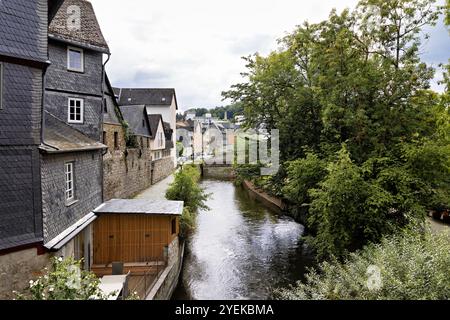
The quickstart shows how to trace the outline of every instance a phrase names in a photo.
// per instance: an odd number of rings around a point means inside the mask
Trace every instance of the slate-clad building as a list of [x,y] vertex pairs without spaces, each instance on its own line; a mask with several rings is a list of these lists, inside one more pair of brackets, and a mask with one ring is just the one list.
[[[37,258],[37,254],[43,252],[41,245],[43,237],[41,207],[40,170],[40,156],[38,148],[41,142],[41,116],[43,77],[48,64],[47,60],[47,0],[3,0],[0,5],[0,284],[0,297],[10,297],[11,291],[20,280],[20,274],[29,275],[34,267],[40,268],[46,261],[43,257]],[[34,258],[31,262],[30,257]]]
[[[106,76],[105,69],[109,48],[103,36],[91,3],[85,0],[0,0],[0,298],[13,298],[13,290],[23,290],[49,262],[52,255],[67,257],[84,258],[84,268],[91,268],[94,248],[92,224],[96,218],[95,209],[116,193],[123,198],[145,189],[155,180],[169,175],[174,166],[171,156],[173,134],[171,120],[165,123],[160,115],[155,117],[149,114],[148,105],[144,104],[139,109],[139,114],[127,114],[129,123],[127,128],[113,89]],[[155,99],[162,102],[169,115],[176,106],[175,91],[161,91]],[[127,129],[138,142],[130,148],[126,146]],[[157,118],[156,125],[151,123],[150,118]],[[162,151],[158,156],[153,151]]]
[[43,240],[45,248],[49,250],[59,250],[59,255],[73,256],[77,259],[84,258],[86,268],[90,267],[92,231],[90,225],[96,217],[93,210],[103,202],[102,153],[106,146],[101,143],[104,93],[104,54],[109,54],[109,50],[98,23],[91,3],[83,0],[59,0],[49,10],[48,41],[48,53],[51,64],[46,72],[45,82],[43,123],[44,127],[41,148],[41,175],[43,230]]
[[90,2],[83,0],[2,0],[0,7],[0,242],[0,298],[12,298],[12,290],[21,290],[49,261],[51,254],[85,259],[85,268],[90,267],[92,233],[90,225],[95,218],[93,210],[103,202],[102,153],[107,147],[101,143],[103,101],[104,55],[109,53],[109,49],[103,37]]

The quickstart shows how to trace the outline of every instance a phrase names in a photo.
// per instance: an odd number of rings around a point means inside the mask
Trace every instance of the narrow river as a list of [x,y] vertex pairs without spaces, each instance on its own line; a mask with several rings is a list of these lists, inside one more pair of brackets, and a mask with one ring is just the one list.
[[248,191],[241,188],[228,181],[204,180],[200,183],[212,197],[206,202],[211,211],[200,211],[197,220],[197,227],[186,243],[186,253],[180,283],[174,294],[173,299],[268,299],[272,297],[272,292],[274,288],[286,286],[292,284],[301,279],[305,271],[305,267],[311,265],[313,260],[299,240],[304,230],[303,226],[297,223],[288,217],[279,215],[252,198]]

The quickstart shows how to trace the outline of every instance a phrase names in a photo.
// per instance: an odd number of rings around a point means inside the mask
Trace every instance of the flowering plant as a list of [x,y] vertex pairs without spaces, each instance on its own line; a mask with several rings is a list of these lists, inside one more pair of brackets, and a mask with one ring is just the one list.
[[54,257],[51,261],[51,270],[44,268],[44,274],[34,281],[32,280],[29,281],[29,287],[24,294],[16,293],[19,299],[42,300],[80,300],[95,299],[104,300],[110,296],[104,294],[99,287],[99,279],[91,272],[85,271],[80,268],[82,260],[78,261],[72,258],[63,259]]

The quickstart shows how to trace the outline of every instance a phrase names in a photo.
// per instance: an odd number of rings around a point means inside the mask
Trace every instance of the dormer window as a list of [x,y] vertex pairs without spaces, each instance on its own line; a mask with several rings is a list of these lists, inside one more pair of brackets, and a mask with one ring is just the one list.
[[84,53],[82,49],[80,49],[72,47],[68,47],[67,52],[67,69],[71,71],[80,72],[84,72]]

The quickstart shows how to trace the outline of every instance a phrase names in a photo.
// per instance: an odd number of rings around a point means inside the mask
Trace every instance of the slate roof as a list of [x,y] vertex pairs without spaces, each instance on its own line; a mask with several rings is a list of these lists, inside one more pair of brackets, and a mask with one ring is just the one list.
[[133,105],[129,106],[121,106],[119,107],[124,119],[128,124],[129,128],[134,135],[139,135],[153,138],[150,129],[151,125],[149,123],[147,116],[145,105]]
[[173,129],[171,129],[170,125],[171,124],[167,122],[163,122],[163,127],[165,134],[167,140],[171,140],[172,138]]
[[45,121],[43,134],[44,138],[43,144],[41,144],[40,149],[49,153],[56,153],[95,150],[108,148],[103,144],[88,137],[82,133],[46,111],[45,112]]
[[183,210],[183,201],[156,200],[144,199],[113,199],[104,203],[94,210],[94,213],[99,214],[135,214],[158,215],[181,215]]
[[[49,16],[48,36],[51,38],[71,43],[94,50],[106,53],[109,53],[109,48],[105,40],[98,22],[92,5],[89,1],[83,0],[58,0],[56,5],[52,7],[53,9]],[[68,10],[70,6],[76,6],[80,8],[81,18],[80,28],[79,30],[71,26],[68,26],[67,23],[73,15],[72,11]]]
[[150,129],[152,138],[155,138],[158,128],[159,122],[163,122],[162,116],[159,114],[149,114],[148,117],[150,125]]
[[0,1],[0,54],[12,57],[24,59],[41,63],[47,63],[47,5],[45,0],[12,0],[10,1]]
[[166,122],[163,122],[164,129],[166,141],[165,144],[166,149],[170,149],[174,147],[173,141],[172,138],[173,133],[173,129],[170,128],[170,123]]
[[116,88],[114,90],[119,97],[119,105],[143,104],[150,106],[170,106],[172,103],[172,99],[175,99],[176,104],[176,98],[175,89],[171,88]]
[[103,121],[104,123],[120,125],[120,120],[124,120],[119,107],[116,98],[108,77],[106,73],[106,80],[104,84],[104,90],[106,101],[107,106],[106,107],[106,113],[103,109]]

